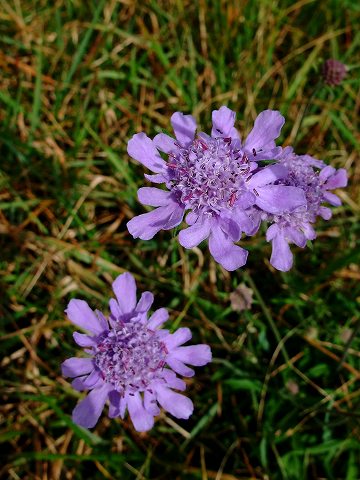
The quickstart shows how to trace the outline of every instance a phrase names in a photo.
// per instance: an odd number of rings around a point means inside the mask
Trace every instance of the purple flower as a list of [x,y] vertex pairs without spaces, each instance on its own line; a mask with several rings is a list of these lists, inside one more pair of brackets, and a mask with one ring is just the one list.
[[[259,166],[258,161],[276,159],[282,150],[274,144],[285,121],[278,111],[264,110],[256,119],[252,130],[243,145],[237,131],[234,127],[235,113],[224,106],[212,113],[212,130],[210,136],[202,132],[196,133],[197,126],[194,117],[177,112],[172,115],[171,120],[176,139],[161,133],[152,140],[143,133],[135,134],[128,144],[128,154],[155,173],[144,177],[155,183],[165,183],[168,190],[147,187],[139,188],[138,197],[141,203],[158,208],[150,212],[135,217],[128,222],[128,229],[134,238],[149,240],[160,230],[168,230],[180,225],[187,211],[186,221],[189,227],[179,233],[179,243],[186,248],[192,248],[208,238],[210,252],[216,261],[229,271],[235,270],[246,263],[248,252],[234,243],[239,241],[243,234],[252,235],[258,230],[261,221],[256,209],[275,215],[293,210],[306,203],[303,191],[293,186],[273,183],[287,175],[287,168],[282,165]],[[159,153],[164,152],[168,157],[166,162]]]
[[86,428],[94,427],[98,420],[106,402],[109,401],[109,418],[124,417],[127,408],[136,431],[146,431],[152,428],[155,416],[160,413],[159,405],[177,418],[186,419],[193,413],[193,405],[191,400],[173,390],[185,390],[187,384],[175,374],[191,377],[196,372],[187,365],[202,366],[211,361],[211,350],[206,344],[183,346],[192,336],[189,328],[180,328],[173,333],[159,327],[168,319],[168,311],[163,308],[158,309],[148,319],[148,314],[154,298],[151,292],[144,292],[138,302],[136,298],[136,284],[131,274],[125,272],[114,281],[113,288],[116,298],[110,300],[109,305],[111,313],[108,319],[100,312],[92,310],[85,301],[76,299],[71,300],[66,311],[70,321],[91,334],[86,334],[75,332],[73,336],[77,344],[85,348],[85,352],[90,356],[86,358],[70,358],[62,363],[62,375],[74,378],[72,385],[77,391],[90,390],[89,394],[75,407],[72,418],[75,423]]
[[280,163],[289,168],[287,177],[277,182],[283,184],[301,188],[305,194],[306,204],[294,210],[278,215],[270,215],[264,212],[261,218],[273,224],[268,228],[266,236],[267,240],[272,242],[272,252],[270,263],[279,270],[288,271],[292,267],[293,257],[288,243],[293,243],[300,247],[305,247],[307,240],[312,240],[316,238],[316,233],[313,227],[318,215],[327,221],[332,215],[331,209],[323,205],[324,201],[335,206],[341,205],[340,197],[328,191],[336,188],[345,187],[347,183],[347,174],[345,169],[337,170],[330,166],[326,166],[322,161],[315,159],[308,155],[298,156],[293,153],[292,148],[285,148],[279,158]]

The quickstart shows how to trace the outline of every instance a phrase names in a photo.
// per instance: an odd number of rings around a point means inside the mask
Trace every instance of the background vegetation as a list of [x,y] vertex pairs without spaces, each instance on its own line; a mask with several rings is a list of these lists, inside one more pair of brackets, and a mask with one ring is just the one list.
[[[262,1],[212,0],[88,0],[4,0],[0,1],[0,129],[1,155],[0,172],[1,372],[1,477],[12,479],[190,479],[213,480],[259,479],[360,479],[360,441],[359,243],[359,138],[356,124],[359,113],[359,7],[352,0],[266,0]],[[210,128],[211,110],[225,104],[238,112],[237,126],[245,136],[258,112],[266,108],[279,109],[287,119],[280,142],[295,145],[298,153],[308,153],[349,171],[350,186],[340,193],[343,203],[330,222],[318,221],[318,239],[307,250],[296,249],[296,265],[288,275],[275,271],[269,264],[270,249],[262,234],[243,243],[251,251],[247,268],[230,274],[214,263],[205,247],[184,251],[172,232],[161,232],[152,242],[133,241],[126,229],[126,221],[145,210],[136,200],[136,189],[144,183],[143,169],[126,155],[126,142],[135,132],[145,131],[150,135],[170,130],[169,117],[175,110],[194,114],[204,129]],[[59,366],[65,358],[80,354],[72,339],[73,327],[62,313],[71,297],[87,299],[92,306],[106,310],[111,281],[124,270],[134,273],[140,289],[154,291],[157,305],[170,309],[172,326],[191,326],[195,340],[211,344],[215,361],[188,381],[188,393],[196,405],[195,414],[186,423],[161,415],[151,433],[137,434],[128,419],[110,421],[104,413],[94,431],[88,432],[71,423],[71,412],[80,397],[61,376]],[[334,89],[321,83],[321,63],[332,56],[349,65],[347,79]],[[241,282],[254,292],[251,308],[240,312],[231,308],[230,295]]]

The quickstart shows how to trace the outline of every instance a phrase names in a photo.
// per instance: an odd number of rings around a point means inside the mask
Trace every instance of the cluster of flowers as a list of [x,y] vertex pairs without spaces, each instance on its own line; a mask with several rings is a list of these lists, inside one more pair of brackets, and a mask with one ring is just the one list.
[[[224,106],[212,113],[212,130],[210,136],[202,132],[197,133],[197,126],[194,117],[177,112],[173,114],[171,121],[176,139],[161,133],[152,140],[143,133],[135,134],[128,144],[128,154],[156,174],[144,176],[154,183],[165,183],[167,190],[150,187],[139,188],[138,196],[141,203],[159,208],[136,217],[127,222],[128,229],[134,238],[149,240],[161,229],[168,230],[180,225],[184,218],[189,227],[179,232],[179,243],[186,248],[196,247],[202,240],[209,239],[210,254],[227,270],[232,271],[245,265],[249,253],[236,244],[244,235],[251,236],[258,232],[262,221],[270,224],[265,238],[272,243],[271,265],[284,272],[291,268],[293,259],[289,242],[304,248],[307,240],[312,240],[317,236],[312,226],[318,216],[329,220],[332,211],[322,204],[341,205],[340,199],[328,190],[346,186],[348,178],[344,169],[337,170],[308,155],[297,156],[291,147],[283,148],[276,146],[275,140],[280,134],[285,119],[278,111],[266,110],[259,114],[252,129],[245,142],[241,141],[238,131],[234,128],[235,112]],[[166,162],[159,152],[163,152],[169,157]]]
[[[248,252],[234,243],[245,237],[257,233],[263,221],[268,225],[266,237],[272,244],[271,264],[284,272],[291,268],[293,259],[288,243],[303,247],[316,236],[313,226],[318,216],[329,220],[332,211],[323,204],[340,205],[340,199],[329,190],[347,185],[347,175],[344,169],[337,170],[307,155],[296,156],[291,147],[283,148],[276,146],[275,140],[279,135],[285,120],[278,111],[266,110],[256,118],[254,127],[243,144],[234,126],[235,113],[224,106],[212,113],[213,127],[210,135],[198,131],[193,116],[176,112],[171,119],[176,139],[161,133],[152,140],[143,133],[135,134],[128,144],[128,154],[155,173],[144,177],[154,183],[166,185],[167,190],[145,187],[139,189],[138,196],[141,203],[158,208],[129,220],[128,228],[133,237],[149,240],[161,229],[168,230],[178,226],[185,217],[188,227],[179,233],[179,242],[186,248],[191,248],[208,238],[210,253],[229,272],[246,264]],[[90,356],[86,358],[70,358],[62,364],[63,375],[73,378],[72,385],[77,391],[90,390],[89,394],[75,407],[73,414],[74,422],[86,428],[94,427],[106,403],[109,400],[109,416],[123,418],[127,409],[136,430],[145,432],[153,426],[155,416],[160,413],[160,406],[177,418],[187,419],[193,411],[192,401],[174,390],[183,391],[186,387],[184,380],[178,376],[191,377],[195,371],[188,366],[202,366],[211,361],[211,350],[206,344],[183,346],[192,336],[189,328],[179,328],[174,334],[161,327],[168,318],[168,312],[162,307],[149,316],[149,311],[154,299],[150,292],[144,292],[137,303],[135,279],[128,273],[124,273],[115,280],[113,287],[116,298],[109,301],[110,315],[107,319],[101,312],[92,310],[85,301],[75,299],[70,301],[66,313],[74,324],[90,332],[90,334],[74,333],[75,342]],[[160,152],[168,155],[168,161],[164,160]]]

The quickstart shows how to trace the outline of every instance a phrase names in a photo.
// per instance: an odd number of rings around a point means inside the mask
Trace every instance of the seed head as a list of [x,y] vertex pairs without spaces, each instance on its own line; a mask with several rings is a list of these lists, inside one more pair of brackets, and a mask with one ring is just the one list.
[[341,62],[337,60],[333,59],[328,59],[323,65],[322,70],[323,78],[325,83],[331,86],[335,86],[340,84],[347,74],[347,70],[345,65]]

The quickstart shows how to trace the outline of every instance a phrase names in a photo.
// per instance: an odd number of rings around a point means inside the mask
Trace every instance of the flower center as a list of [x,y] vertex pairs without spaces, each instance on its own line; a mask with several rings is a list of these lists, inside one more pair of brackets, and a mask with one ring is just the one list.
[[284,163],[289,169],[288,175],[285,181],[275,182],[283,185],[299,187],[303,190],[307,201],[306,207],[301,207],[291,213],[285,212],[280,215],[274,215],[272,220],[285,226],[290,225],[294,227],[301,227],[304,222],[314,223],[320,206],[323,199],[323,193],[322,191],[318,173],[314,172],[313,167],[308,167],[301,163],[293,159],[290,163]]
[[245,190],[245,181],[250,171],[248,157],[241,151],[233,147],[231,138],[205,138],[198,136],[187,149],[180,146],[177,152],[169,155],[168,167],[170,175],[170,188],[180,199],[187,209],[195,211],[201,210],[210,213],[218,213],[223,209],[228,209],[233,206],[240,192]]
[[97,346],[94,358],[95,364],[100,370],[105,381],[114,385],[115,389],[121,393],[128,389],[133,392],[138,391],[144,391],[151,382],[164,367],[167,351],[163,342],[159,341],[154,332],[148,329],[144,325],[139,322],[126,323],[122,323],[105,334]]

